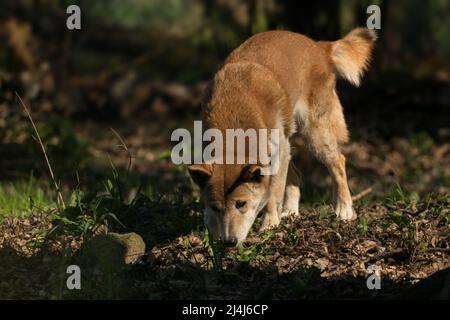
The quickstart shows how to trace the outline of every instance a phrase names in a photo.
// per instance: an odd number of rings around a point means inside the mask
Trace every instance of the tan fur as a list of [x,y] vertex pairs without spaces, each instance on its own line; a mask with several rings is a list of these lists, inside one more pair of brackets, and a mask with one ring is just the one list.
[[[302,35],[286,31],[271,31],[258,34],[249,39],[232,52],[212,81],[204,108],[204,128],[217,128],[223,132],[231,128],[280,129],[280,168],[276,175],[253,178],[259,169],[258,165],[238,164],[203,164],[190,167],[191,176],[201,186],[202,200],[205,206],[205,222],[215,236],[234,243],[243,241],[258,213],[265,207],[262,230],[277,225],[284,214],[298,214],[298,205],[300,194],[298,176],[290,166],[290,148],[289,139],[297,130],[305,139],[311,152],[329,169],[333,183],[333,203],[337,216],[345,220],[355,219],[345,171],[345,159],[339,150],[339,144],[348,142],[348,133],[339,99],[335,91],[336,73],[357,85],[363,72],[367,67],[374,38],[372,31],[359,28],[342,39],[334,42],[316,42]],[[245,207],[239,209],[237,204],[246,201]]]
[[373,45],[373,43],[376,39],[375,31],[362,28],[357,28],[342,39],[331,43],[331,58],[338,74],[352,83],[358,87],[363,73],[367,68],[370,60],[370,55]]

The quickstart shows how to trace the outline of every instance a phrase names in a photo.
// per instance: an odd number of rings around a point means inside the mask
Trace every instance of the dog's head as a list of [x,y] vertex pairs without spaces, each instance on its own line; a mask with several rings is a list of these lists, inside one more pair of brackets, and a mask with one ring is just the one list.
[[236,245],[245,239],[253,224],[258,214],[267,202],[269,184],[270,176],[262,174],[262,167],[258,165],[218,164],[212,164],[205,163],[197,165],[193,165],[189,167],[189,172],[194,182],[199,185],[201,192],[201,200],[204,206],[204,222],[214,238],[220,239],[227,245]]

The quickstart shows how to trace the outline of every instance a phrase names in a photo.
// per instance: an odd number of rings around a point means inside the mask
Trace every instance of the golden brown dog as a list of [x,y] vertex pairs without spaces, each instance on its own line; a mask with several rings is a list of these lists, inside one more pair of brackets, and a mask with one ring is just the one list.
[[[343,78],[358,86],[362,75],[369,63],[371,52],[376,36],[373,31],[359,27],[340,40],[332,42],[316,42],[305,36],[287,31],[268,31],[253,36],[232,52],[212,81],[204,108],[203,125],[207,128],[216,128],[222,132],[232,128],[279,129],[279,168],[274,175],[262,175],[263,166],[257,163],[238,163],[224,164],[208,162],[190,166],[189,171],[192,178],[200,187],[202,201],[205,207],[205,222],[212,235],[233,246],[245,239],[259,212],[265,209],[261,230],[278,225],[282,216],[289,214],[298,214],[300,194],[298,177],[290,162],[290,149],[289,138],[296,132],[303,136],[311,151],[328,169],[332,177],[333,205],[337,216],[343,220],[352,220],[356,218],[347,181],[344,158],[339,149],[339,145],[348,141],[348,134],[341,105],[335,90],[336,76]],[[227,141],[222,148],[227,149]]]

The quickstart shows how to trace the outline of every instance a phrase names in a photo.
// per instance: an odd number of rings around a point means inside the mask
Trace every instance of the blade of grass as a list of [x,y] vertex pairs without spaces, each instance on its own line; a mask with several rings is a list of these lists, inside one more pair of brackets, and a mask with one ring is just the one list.
[[66,206],[61,191],[57,182],[51,165],[44,145],[42,141],[38,130],[29,111],[29,110],[23,101],[18,93],[16,91],[16,95],[26,114],[29,119],[37,137],[39,145],[41,146],[42,151],[52,180],[54,185],[58,200],[60,201],[58,201],[61,205],[63,210],[65,210]]

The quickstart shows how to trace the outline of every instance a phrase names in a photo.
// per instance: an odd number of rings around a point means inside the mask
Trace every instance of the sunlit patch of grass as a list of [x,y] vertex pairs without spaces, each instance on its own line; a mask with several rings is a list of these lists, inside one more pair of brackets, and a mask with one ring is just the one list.
[[271,229],[262,234],[259,242],[255,244],[248,245],[244,244],[240,244],[230,257],[236,261],[241,262],[249,262],[252,260],[265,260],[265,256],[273,254],[277,250],[270,241],[270,240],[274,238],[275,234],[275,229]]
[[368,224],[368,220],[366,215],[365,214],[361,214],[358,218],[357,229],[358,233],[362,236],[363,236],[367,233],[369,228]]
[[221,241],[213,240],[207,229],[206,229],[203,235],[203,244],[206,250],[207,268],[211,270],[219,271],[219,272],[223,271],[227,262],[232,264],[239,263],[249,263],[253,261],[264,261],[268,255],[274,254],[277,249],[271,241],[275,235],[275,230],[273,229],[269,230],[262,234],[260,240],[256,243],[251,244],[243,243],[234,248],[225,248]]
[[415,191],[408,191],[404,189],[399,185],[401,184],[396,184],[391,193],[391,195],[388,199],[388,203],[392,204],[392,205],[397,203],[406,205],[407,206],[411,206],[416,204],[420,201],[420,197],[418,193]]
[[40,183],[31,175],[28,181],[24,181],[4,182],[0,183],[0,221],[4,218],[10,216],[23,216],[34,210],[44,210],[55,205],[54,196],[48,186],[48,185]]
[[208,266],[209,269],[213,269],[217,271],[223,271],[223,260],[224,254],[223,249],[221,245],[218,241],[214,240],[208,229],[206,229],[204,233],[203,244],[208,254],[207,256]]
[[293,224],[287,225],[287,226],[283,224],[281,227],[282,227],[285,234],[284,240],[285,240],[287,244],[294,246],[297,246],[300,240],[301,236],[299,232],[299,230],[297,226]]
[[334,220],[336,217],[336,215],[331,205],[327,204],[323,204],[319,206],[315,209],[318,211],[320,220],[321,219],[328,220]]
[[390,210],[386,218],[377,222],[377,225],[384,228],[396,228],[399,232],[398,246],[407,248],[410,255],[411,262],[415,259],[417,252],[425,250],[431,245],[430,238],[426,231],[434,227],[448,225],[450,218],[450,214],[448,210],[450,203],[450,198],[448,195],[436,193],[430,193],[420,197],[416,191],[407,191],[397,184],[387,202],[387,206]]

